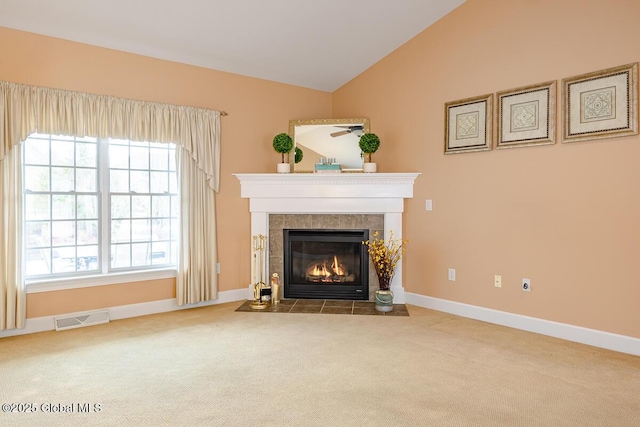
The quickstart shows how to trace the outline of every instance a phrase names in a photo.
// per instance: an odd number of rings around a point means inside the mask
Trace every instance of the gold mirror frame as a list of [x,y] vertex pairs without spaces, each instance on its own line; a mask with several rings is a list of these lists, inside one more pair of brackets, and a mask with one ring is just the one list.
[[[314,165],[322,158],[335,158],[336,162],[340,164],[342,172],[362,172],[363,158],[359,145],[360,132],[352,133],[349,126],[362,126],[362,133],[369,133],[369,118],[347,118],[343,119],[323,119],[289,120],[289,134],[294,142],[294,148],[289,156],[292,172],[314,172]],[[295,164],[295,150],[298,146],[303,152],[303,160],[299,164]],[[330,133],[347,132],[339,136],[333,138]]]

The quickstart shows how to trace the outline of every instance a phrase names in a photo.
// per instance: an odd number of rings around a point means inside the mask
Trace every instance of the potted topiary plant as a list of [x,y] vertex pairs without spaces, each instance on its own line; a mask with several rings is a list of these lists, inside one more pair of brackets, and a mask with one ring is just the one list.
[[287,160],[288,158],[288,154],[293,147],[293,140],[288,134],[284,133],[280,133],[274,137],[273,142],[273,146],[276,152],[280,153],[282,157],[282,162],[277,165],[277,173],[289,173],[291,167],[288,161],[285,163],[285,154],[287,154]]
[[296,164],[303,160],[303,151],[298,147],[295,148],[294,163]]
[[359,146],[362,151],[365,155],[365,161],[363,165],[363,172],[376,172],[377,168],[376,163],[371,162],[371,154],[377,151],[379,147],[380,143],[380,139],[376,134],[372,133],[364,133],[360,138],[359,142]]

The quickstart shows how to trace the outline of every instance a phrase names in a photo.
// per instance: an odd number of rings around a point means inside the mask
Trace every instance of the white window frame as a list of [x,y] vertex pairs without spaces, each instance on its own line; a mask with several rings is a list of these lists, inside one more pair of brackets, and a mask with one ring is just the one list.
[[99,270],[85,275],[77,272],[65,276],[41,277],[26,279],[27,293],[32,293],[119,284],[170,278],[175,278],[177,274],[177,265],[149,266],[133,267],[114,271],[110,271],[110,263],[109,256],[111,243],[110,228],[111,221],[109,180],[110,170],[108,162],[109,150],[109,140],[98,140],[98,206],[100,218],[99,254],[101,261]]

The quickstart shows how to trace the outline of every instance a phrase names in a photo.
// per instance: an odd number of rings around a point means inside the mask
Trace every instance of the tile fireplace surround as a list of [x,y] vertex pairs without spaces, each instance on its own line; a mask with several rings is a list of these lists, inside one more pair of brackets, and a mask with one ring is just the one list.
[[[234,174],[241,182],[241,198],[249,198],[251,217],[251,235],[267,235],[267,242],[271,241],[269,234],[269,216],[279,214],[308,215],[383,214],[384,238],[389,239],[389,232],[393,230],[394,238],[402,238],[402,214],[404,210],[404,198],[413,198],[413,183],[420,173],[384,173],[300,174]],[[403,284],[402,265],[400,260],[394,279],[391,284],[395,303],[405,304],[405,296]],[[264,278],[268,277],[269,273],[265,265]],[[251,256],[250,252],[246,257],[249,264]]]

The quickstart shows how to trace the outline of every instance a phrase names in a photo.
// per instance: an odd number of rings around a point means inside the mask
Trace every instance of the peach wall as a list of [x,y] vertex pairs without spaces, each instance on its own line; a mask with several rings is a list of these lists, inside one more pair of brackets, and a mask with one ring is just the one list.
[[[221,186],[216,201],[219,261],[221,265],[219,280],[219,291],[246,288],[250,282],[250,218],[247,199],[240,199],[240,184],[231,173],[246,172],[274,172],[280,156],[272,149],[271,140],[275,134],[288,131],[289,119],[331,117],[331,94],[324,92],[287,85],[81,44],[0,27],[0,80],[144,100],[224,110],[230,114],[221,120]],[[159,281],[153,290],[147,282],[27,295],[28,317],[32,317],[171,298],[175,292],[163,281]]]
[[[371,117],[371,129],[381,137],[381,147],[374,157],[380,171],[414,171],[423,173],[416,181],[414,199],[406,201],[405,232],[410,241],[404,262],[406,290],[413,293],[640,338],[640,187],[640,137],[623,137],[594,141],[444,156],[444,102],[555,80],[563,78],[638,61],[640,56],[639,2],[631,0],[600,1],[596,0],[470,0],[333,94],[334,117],[361,115]],[[519,290],[523,276],[533,281],[530,294]],[[456,282],[447,281],[447,268],[456,268]],[[493,287],[493,275],[502,275],[502,288]],[[425,199],[433,199],[433,212],[425,212]],[[561,124],[559,101],[557,123]]]
[[45,316],[111,307],[140,303],[171,298],[175,298],[175,278],[137,282],[133,284],[119,284],[82,288],[72,290],[43,292],[28,294],[27,307],[27,318]]

